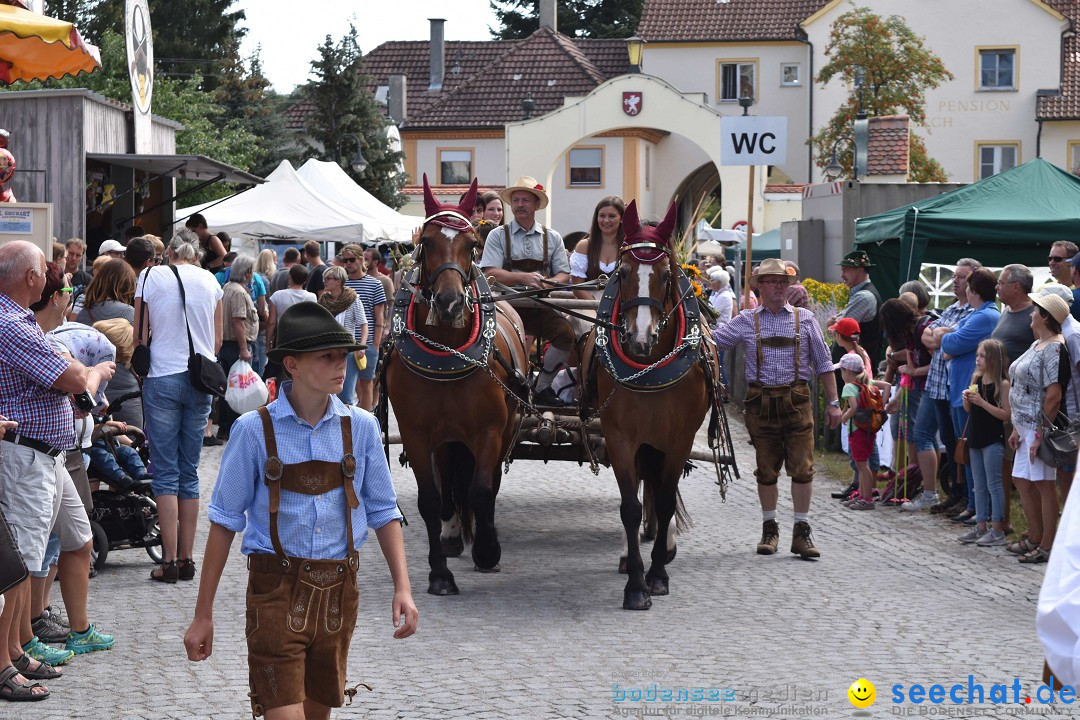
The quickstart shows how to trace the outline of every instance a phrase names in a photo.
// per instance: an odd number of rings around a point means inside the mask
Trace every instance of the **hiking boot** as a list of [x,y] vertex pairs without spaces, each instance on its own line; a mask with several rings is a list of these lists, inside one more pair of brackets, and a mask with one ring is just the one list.
[[1002,546],[1006,544],[1006,537],[1004,532],[992,529],[976,540],[974,544],[977,546],[983,547]]
[[805,559],[820,558],[820,552],[813,544],[811,528],[808,522],[800,521],[795,523],[791,548],[791,552]]
[[938,503],[938,496],[936,492],[928,492],[924,491],[915,498],[906,502],[901,505],[901,510],[913,512],[918,511],[930,508],[930,509]]
[[32,621],[32,633],[46,643],[63,643],[67,637],[68,631],[60,626],[43,613],[43,614]]
[[763,531],[761,539],[757,546],[757,554],[770,555],[775,553],[778,547],[779,533],[778,523],[774,520],[768,520],[763,522]]
[[29,642],[22,646],[24,652],[35,659],[55,667],[65,664],[74,657],[75,653],[70,650],[54,648],[41,642],[35,635]]
[[76,654],[82,654],[100,650],[106,650],[112,648],[114,644],[114,637],[97,631],[91,623],[87,630],[82,633],[70,632],[67,637],[66,644],[66,649]]

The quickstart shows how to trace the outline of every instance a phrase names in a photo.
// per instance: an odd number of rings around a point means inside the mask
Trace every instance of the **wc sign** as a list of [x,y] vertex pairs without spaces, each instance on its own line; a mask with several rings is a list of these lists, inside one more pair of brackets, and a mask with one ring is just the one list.
[[725,166],[746,165],[774,165],[786,163],[787,116],[768,117],[758,116],[733,116],[722,118],[721,161]]

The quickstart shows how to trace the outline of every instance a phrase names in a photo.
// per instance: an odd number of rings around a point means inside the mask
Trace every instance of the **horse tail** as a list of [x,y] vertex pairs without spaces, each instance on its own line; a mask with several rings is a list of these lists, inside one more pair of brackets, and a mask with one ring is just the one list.
[[448,481],[444,487],[444,492],[449,492],[452,503],[461,523],[463,541],[467,544],[472,542],[474,537],[474,519],[469,497],[469,492],[473,481],[475,465],[475,459],[472,453],[464,444],[457,442],[448,443]]

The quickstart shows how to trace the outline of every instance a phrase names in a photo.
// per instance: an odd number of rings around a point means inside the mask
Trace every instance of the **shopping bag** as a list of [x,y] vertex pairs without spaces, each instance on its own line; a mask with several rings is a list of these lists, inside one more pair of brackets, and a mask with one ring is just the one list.
[[238,360],[231,367],[228,379],[228,385],[225,395],[225,399],[229,406],[239,415],[256,409],[266,404],[269,396],[267,386],[253,369],[249,363],[243,360]]

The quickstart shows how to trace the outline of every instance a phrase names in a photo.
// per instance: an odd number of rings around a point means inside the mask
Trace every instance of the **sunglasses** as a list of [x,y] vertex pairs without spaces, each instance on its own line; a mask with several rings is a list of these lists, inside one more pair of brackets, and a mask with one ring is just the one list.
[[1051,263],[1056,262],[1063,262],[1069,258],[1058,256],[1049,256],[1047,261]]
[[357,262],[359,258],[353,257],[342,257],[341,260],[342,262],[347,263]]

